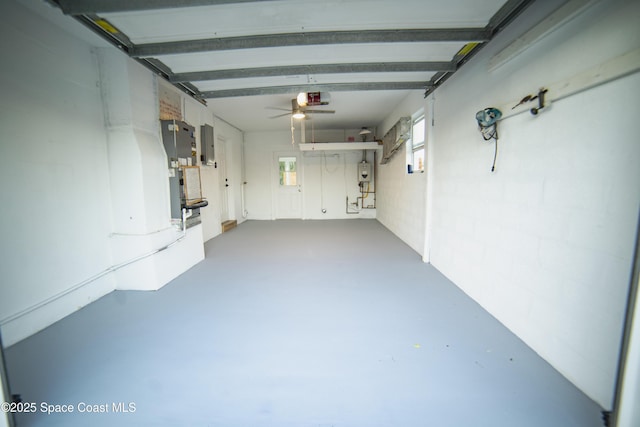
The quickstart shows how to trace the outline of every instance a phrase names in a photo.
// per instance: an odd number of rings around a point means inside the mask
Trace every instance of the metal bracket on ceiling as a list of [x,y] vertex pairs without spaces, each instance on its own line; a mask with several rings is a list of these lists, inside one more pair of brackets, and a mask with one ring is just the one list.
[[[407,82],[393,82],[396,86],[383,88],[388,90],[413,89],[425,89],[425,97],[431,93],[482,48],[490,40],[535,0],[508,0],[490,19],[488,25],[483,28],[421,29],[405,30],[332,31],[304,33],[302,38],[292,38],[290,34],[263,36],[232,37],[228,38],[157,43],[137,45],[113,25],[96,14],[107,10],[99,9],[107,4],[101,0],[47,0],[97,33],[131,57],[137,60],[187,94],[204,103],[203,99],[208,97],[229,96],[239,96],[251,94],[247,89],[230,90],[200,93],[196,87],[184,78],[195,77],[190,75],[178,77],[170,69],[152,56],[165,54],[219,50],[298,45],[348,43],[454,41],[468,41],[454,57],[449,70],[440,69],[430,81],[421,83],[410,82],[411,87],[407,87]],[[375,83],[375,88],[362,84],[348,90],[381,90],[380,83]],[[227,3],[243,2],[248,0],[191,0],[196,2]],[[131,7],[130,2],[123,0],[111,3],[109,7]],[[258,93],[266,93],[275,88],[258,88]],[[136,6],[139,10],[153,7],[147,2],[144,7]],[[161,0],[168,4],[175,4],[168,0]],[[196,4],[187,2],[183,5],[192,5]],[[254,71],[264,72],[269,70]]]
[[[495,36],[505,28],[530,5],[536,0],[509,0],[493,15],[485,29],[490,35],[489,40],[478,43],[469,43],[462,48],[454,58],[457,70],[466,63],[491,41]],[[436,73],[432,78],[425,92],[424,99],[432,93],[451,76],[454,72]]]

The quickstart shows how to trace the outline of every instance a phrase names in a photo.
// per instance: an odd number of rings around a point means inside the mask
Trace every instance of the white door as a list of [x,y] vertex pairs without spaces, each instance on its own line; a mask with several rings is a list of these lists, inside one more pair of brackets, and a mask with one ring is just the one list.
[[221,222],[231,219],[229,207],[229,187],[230,185],[228,175],[228,168],[226,140],[225,138],[219,136],[216,141],[216,151],[217,149],[216,157],[221,160],[218,161],[220,182],[220,208]]
[[275,195],[274,200],[275,208],[274,210],[276,219],[293,218],[302,218],[302,166],[300,160],[299,153],[278,153],[274,156],[275,170],[276,172],[274,181]]

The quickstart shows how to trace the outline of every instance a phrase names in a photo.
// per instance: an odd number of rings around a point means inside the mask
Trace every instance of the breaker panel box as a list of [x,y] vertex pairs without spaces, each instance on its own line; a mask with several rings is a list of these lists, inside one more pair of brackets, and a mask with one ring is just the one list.
[[206,124],[201,127],[201,152],[202,150],[201,159],[202,163],[206,165],[211,166],[215,164],[214,136],[214,130],[212,126]]
[[194,127],[184,122],[175,120],[161,120],[161,130],[163,143],[167,156],[170,193],[171,213],[172,219],[182,219],[182,208],[188,208],[192,212],[187,222],[187,226],[191,226],[201,222],[199,208],[207,206],[207,202],[203,200],[201,203],[191,203],[187,198],[188,189],[185,186],[186,178],[184,172],[187,168],[197,169],[195,130]]

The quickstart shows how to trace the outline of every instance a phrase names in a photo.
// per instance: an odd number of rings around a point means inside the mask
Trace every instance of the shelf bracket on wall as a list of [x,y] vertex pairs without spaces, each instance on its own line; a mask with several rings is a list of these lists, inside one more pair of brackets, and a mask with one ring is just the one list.
[[544,96],[536,111],[540,111],[540,105],[547,109],[553,103],[574,95],[635,73],[640,72],[640,49],[636,49],[606,61],[572,76],[551,84],[547,85],[539,90],[538,94],[530,94],[518,100],[514,100],[501,104],[496,107],[505,113],[502,117],[501,121],[528,111],[535,114],[529,107],[525,108],[524,104],[538,99],[540,92],[544,91]]
[[531,112],[532,115],[537,115],[545,106],[545,94],[547,93],[547,89],[541,88],[538,93],[539,94],[535,97],[538,99],[538,107],[531,108],[530,112]]

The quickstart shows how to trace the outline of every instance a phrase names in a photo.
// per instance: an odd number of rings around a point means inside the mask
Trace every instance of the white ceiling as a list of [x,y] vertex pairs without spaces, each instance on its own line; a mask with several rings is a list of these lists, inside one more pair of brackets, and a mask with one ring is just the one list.
[[[292,100],[301,89],[312,91],[331,91],[331,104],[321,108],[335,110],[335,114],[317,114],[312,116],[315,129],[347,129],[378,125],[411,90],[424,90],[436,86],[468,58],[457,53],[470,43],[486,43],[503,24],[507,23],[533,0],[233,0],[47,0],[61,7],[69,20],[78,19],[157,72],[163,73],[178,86],[192,91],[212,108],[216,115],[244,131],[289,129],[290,117],[269,118],[279,113],[268,107],[290,108]],[[322,64],[367,64],[367,70],[322,69]],[[450,71],[422,66],[418,69],[404,67],[413,63],[436,62],[450,66]],[[103,19],[116,28],[111,33],[98,25]],[[230,71],[222,75],[197,75],[187,73]],[[365,88],[362,83],[376,84]],[[434,34],[423,30],[439,30]]]
[[500,0],[461,0],[444,2],[440,0],[296,0],[252,2],[185,8],[153,10],[124,13],[105,13],[101,15],[113,23],[136,44],[220,37],[228,37],[249,35],[323,31],[382,29],[441,28],[466,27],[483,27],[504,2]]

